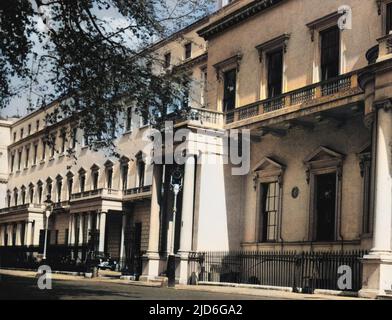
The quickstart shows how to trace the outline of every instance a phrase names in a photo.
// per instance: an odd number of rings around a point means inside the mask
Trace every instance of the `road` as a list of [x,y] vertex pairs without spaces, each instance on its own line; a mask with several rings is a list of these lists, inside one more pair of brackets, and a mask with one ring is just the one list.
[[89,280],[88,279],[66,280],[52,279],[52,290],[40,290],[37,285],[37,279],[29,277],[18,277],[7,275],[0,275],[0,300],[39,300],[43,299],[48,300],[66,300],[70,299],[75,300],[106,300],[110,299],[119,300],[269,300],[274,298],[259,296],[238,294],[214,292],[208,292],[188,290],[179,290],[168,288],[145,287],[126,284]]

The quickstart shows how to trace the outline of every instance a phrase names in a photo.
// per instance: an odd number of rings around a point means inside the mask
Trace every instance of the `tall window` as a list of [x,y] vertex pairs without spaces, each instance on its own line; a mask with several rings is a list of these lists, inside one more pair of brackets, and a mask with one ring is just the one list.
[[36,122],[36,131],[39,131],[40,122],[38,119]]
[[20,133],[20,138],[21,140],[24,136],[24,130],[25,129],[21,128]]
[[51,157],[53,158],[55,154],[56,138],[57,137],[53,134],[51,137],[51,144],[52,142],[51,151]]
[[270,183],[262,183],[260,186],[260,205],[261,213],[260,211],[261,229],[260,239],[262,242],[277,241],[278,219],[279,197],[279,186],[278,182],[272,182]]
[[274,51],[267,54],[268,68],[268,99],[279,95],[282,93],[283,69],[283,48],[278,50]]
[[92,184],[93,190],[97,190],[98,188],[99,175],[99,171],[97,170],[93,170],[92,173]]
[[85,190],[85,188],[86,176],[84,172],[81,172],[79,177],[80,187],[80,192],[84,192]]
[[145,170],[145,162],[141,159],[137,161],[138,178],[138,187],[140,188],[144,186]]
[[68,192],[68,199],[70,200],[72,195],[73,189],[73,177],[72,175],[68,175],[67,183],[68,185],[67,184]]
[[34,145],[33,149],[34,147],[33,161],[33,165],[36,165],[37,161],[38,153],[38,144],[34,144]]
[[22,185],[21,192],[21,202],[23,206],[26,202],[26,188],[23,186]]
[[21,168],[22,154],[22,150],[19,150],[18,153],[18,170],[22,169]]
[[325,30],[320,33],[321,39],[321,79],[322,81],[330,79],[339,76],[340,60],[340,29],[336,26]]
[[10,207],[11,205],[11,191],[8,190],[7,193],[7,206]]
[[46,141],[44,138],[42,141],[42,160],[45,160],[46,154]]
[[37,186],[38,198],[38,204],[41,204],[42,203],[43,189],[43,183],[40,181],[39,181]]
[[234,109],[235,108],[236,98],[236,69],[231,69],[233,70],[226,71],[223,76],[224,78],[224,86],[223,103],[223,107],[224,111],[230,111]]
[[18,191],[16,187],[14,190],[14,205],[17,206],[18,204]]
[[15,154],[11,154],[11,161],[10,168],[11,174],[14,170],[15,156]]
[[192,43],[186,43],[184,49],[185,47],[185,59],[187,59],[191,58],[192,54]]
[[31,183],[29,186],[29,202],[32,203],[34,202],[34,187]]
[[62,190],[62,178],[63,177],[59,176],[56,178],[57,194],[57,202],[61,202]]
[[16,132],[14,132],[13,135],[13,140],[15,143],[16,139]]
[[108,189],[112,189],[113,172],[113,168],[112,166],[108,166],[106,169],[106,175],[107,187]]
[[122,188],[122,190],[126,190],[127,189],[128,181],[128,175],[129,167],[128,163],[123,163],[121,166]]
[[126,131],[131,131],[132,127],[132,107],[128,107],[127,109],[126,120]]
[[169,68],[171,64],[171,53],[169,52],[165,54],[164,57],[164,66],[165,68]]
[[66,142],[66,134],[65,130],[62,130],[60,135],[61,141],[61,153],[63,154],[65,152]]
[[31,124],[29,124],[28,127],[28,135],[32,134],[31,133]]
[[392,2],[391,2],[386,5],[386,34],[389,34],[392,29]]
[[316,225],[315,223],[316,231],[316,241],[333,241],[335,238],[335,225],[336,203],[336,172],[332,172],[334,173],[315,175],[315,193]]
[[45,181],[47,182],[47,194],[51,196],[52,192],[52,182],[51,178],[49,178]]
[[76,148],[77,140],[77,129],[76,127],[72,129],[72,149],[75,149]]
[[28,168],[29,164],[29,157],[30,151],[30,147],[26,147],[25,156],[25,168]]

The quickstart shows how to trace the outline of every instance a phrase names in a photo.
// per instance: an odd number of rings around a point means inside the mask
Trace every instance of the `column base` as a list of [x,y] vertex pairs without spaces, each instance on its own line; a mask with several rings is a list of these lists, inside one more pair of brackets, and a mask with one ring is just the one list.
[[177,261],[176,266],[177,266],[176,271],[176,278],[178,279],[178,283],[184,285],[188,284],[189,280],[188,274],[189,264],[188,258],[189,256],[189,252],[179,252],[177,257]]
[[160,264],[160,258],[159,253],[151,252],[147,252],[142,258],[142,264],[143,266],[142,270],[142,274],[139,278],[140,281],[149,281],[154,280],[159,276]]
[[362,262],[363,266],[362,289],[358,293],[359,297],[366,298],[374,299],[381,295],[385,295],[386,291],[390,291],[392,288],[392,253],[386,252],[380,252],[374,251],[369,254],[363,257]]

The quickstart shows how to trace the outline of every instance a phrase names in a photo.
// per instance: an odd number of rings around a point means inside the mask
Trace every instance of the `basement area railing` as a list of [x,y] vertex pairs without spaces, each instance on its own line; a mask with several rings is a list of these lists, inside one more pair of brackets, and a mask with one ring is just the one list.
[[298,253],[293,251],[279,252],[255,252],[249,251],[227,252],[209,252],[191,253],[189,257],[190,268],[189,283],[202,282],[231,283],[261,285],[292,288],[296,292],[313,293],[315,289],[323,289],[345,291],[357,291],[361,289],[362,279],[362,269],[361,258],[368,252],[360,250],[343,252],[306,252]]

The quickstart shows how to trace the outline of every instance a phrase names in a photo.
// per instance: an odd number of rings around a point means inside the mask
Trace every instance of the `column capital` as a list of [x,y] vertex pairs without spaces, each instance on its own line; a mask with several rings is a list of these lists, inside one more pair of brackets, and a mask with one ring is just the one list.
[[374,105],[375,110],[382,109],[384,109],[386,111],[392,111],[392,98],[387,98],[389,99],[386,99],[378,101],[375,102]]

